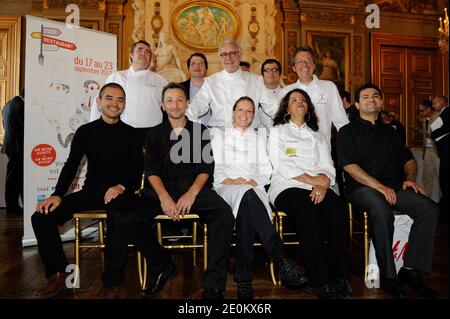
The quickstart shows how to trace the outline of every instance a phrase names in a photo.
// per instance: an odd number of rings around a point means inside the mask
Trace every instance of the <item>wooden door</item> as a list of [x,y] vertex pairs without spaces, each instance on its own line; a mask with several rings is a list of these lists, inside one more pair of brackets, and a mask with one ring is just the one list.
[[436,40],[432,38],[387,35],[373,33],[372,38],[372,81],[380,87],[384,94],[384,107],[386,111],[398,114],[399,120],[405,125],[407,136],[407,145],[411,148],[420,148],[422,144],[422,137],[419,129],[422,125],[418,118],[417,105],[422,99],[431,99],[436,95],[443,93],[443,85],[441,80],[443,72],[442,67],[442,58],[438,49]]
[[[4,106],[6,102],[19,93],[19,87],[20,83],[19,79],[20,73],[20,57],[21,27],[21,16],[0,16],[0,109]],[[0,141],[3,141],[3,126],[0,124]]]

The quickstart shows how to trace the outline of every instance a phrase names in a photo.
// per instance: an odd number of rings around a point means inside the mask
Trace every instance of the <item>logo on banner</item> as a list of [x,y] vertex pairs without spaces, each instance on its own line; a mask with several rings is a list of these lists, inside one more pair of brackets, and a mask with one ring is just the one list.
[[55,160],[56,158],[56,151],[51,145],[47,144],[40,144],[36,146],[35,146],[32,151],[31,153],[31,157],[34,163],[39,166],[48,166],[52,164]]
[[36,31],[31,33],[31,38],[40,40],[40,52],[38,56],[38,62],[40,65],[44,65],[44,56],[43,51],[56,51],[60,48],[74,51],[78,48],[74,43],[55,38],[53,38],[59,36],[63,33],[60,29],[53,27],[45,27],[41,23],[41,32]]

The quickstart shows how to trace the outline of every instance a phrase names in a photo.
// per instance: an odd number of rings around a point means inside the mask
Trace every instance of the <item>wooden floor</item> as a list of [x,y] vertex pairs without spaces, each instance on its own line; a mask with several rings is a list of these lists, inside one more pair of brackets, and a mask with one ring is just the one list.
[[[28,299],[33,297],[33,292],[46,282],[37,248],[33,247],[22,248],[21,244],[22,234],[22,218],[7,216],[4,210],[0,208],[0,298]],[[201,299],[202,284],[203,280],[202,259],[200,254],[196,268],[193,268],[191,254],[186,252],[173,252],[173,259],[177,267],[177,276],[165,286],[164,290],[153,298],[158,299]],[[448,299],[449,278],[448,239],[448,217],[440,217],[436,238],[433,265],[433,273],[425,275],[426,280],[444,299]],[[255,295],[259,299],[317,299],[308,287],[301,291],[292,291],[282,287],[274,287],[271,281],[268,266],[261,248],[257,248],[253,286]],[[100,255],[97,250],[90,250],[83,253],[81,268],[81,287],[75,290],[74,295],[61,298],[88,299],[99,299],[104,297],[100,276],[102,271]],[[390,298],[379,289],[366,289],[362,276],[363,272],[362,250],[355,245],[351,247],[353,273],[350,283],[354,291],[354,299],[385,299]],[[130,250],[130,256],[126,274],[126,289],[130,299],[138,298],[138,280],[134,250]],[[236,298],[236,285],[233,280],[234,256],[231,259],[225,298],[230,299]],[[73,241],[64,244],[68,259],[73,261]],[[289,247],[289,251],[299,263],[298,247]],[[407,294],[413,299],[414,294]]]

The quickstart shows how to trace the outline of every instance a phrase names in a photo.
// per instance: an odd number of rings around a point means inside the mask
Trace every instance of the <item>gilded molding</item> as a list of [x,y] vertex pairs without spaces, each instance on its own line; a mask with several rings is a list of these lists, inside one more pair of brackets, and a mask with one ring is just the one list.
[[119,36],[120,26],[118,23],[108,23],[108,32],[115,34],[118,36]]
[[362,36],[358,35],[354,35],[354,60],[353,77],[353,81],[352,81],[355,86],[357,86],[361,84],[363,79],[363,65],[362,44]]
[[296,31],[288,31],[287,34],[287,61],[286,65],[287,75],[286,74],[287,83],[292,83],[296,81],[297,77],[296,73],[293,70],[290,66],[291,66],[291,59],[294,52],[297,46],[297,38],[298,32]]

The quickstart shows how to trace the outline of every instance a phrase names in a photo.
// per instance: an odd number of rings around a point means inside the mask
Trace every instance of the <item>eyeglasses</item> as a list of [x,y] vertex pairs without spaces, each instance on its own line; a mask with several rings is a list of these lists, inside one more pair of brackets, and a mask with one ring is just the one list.
[[313,64],[313,59],[304,59],[302,60],[297,60],[293,63],[296,65],[300,65],[302,64],[309,65]]
[[191,67],[195,67],[197,66],[201,67],[206,65],[202,62],[191,62],[190,65]]
[[238,51],[232,51],[228,52],[224,52],[220,54],[219,55],[220,58],[225,59],[227,56],[231,58],[234,58],[240,54],[240,52]]
[[275,73],[279,72],[279,69],[277,68],[265,68],[264,67],[263,72],[268,73]]

